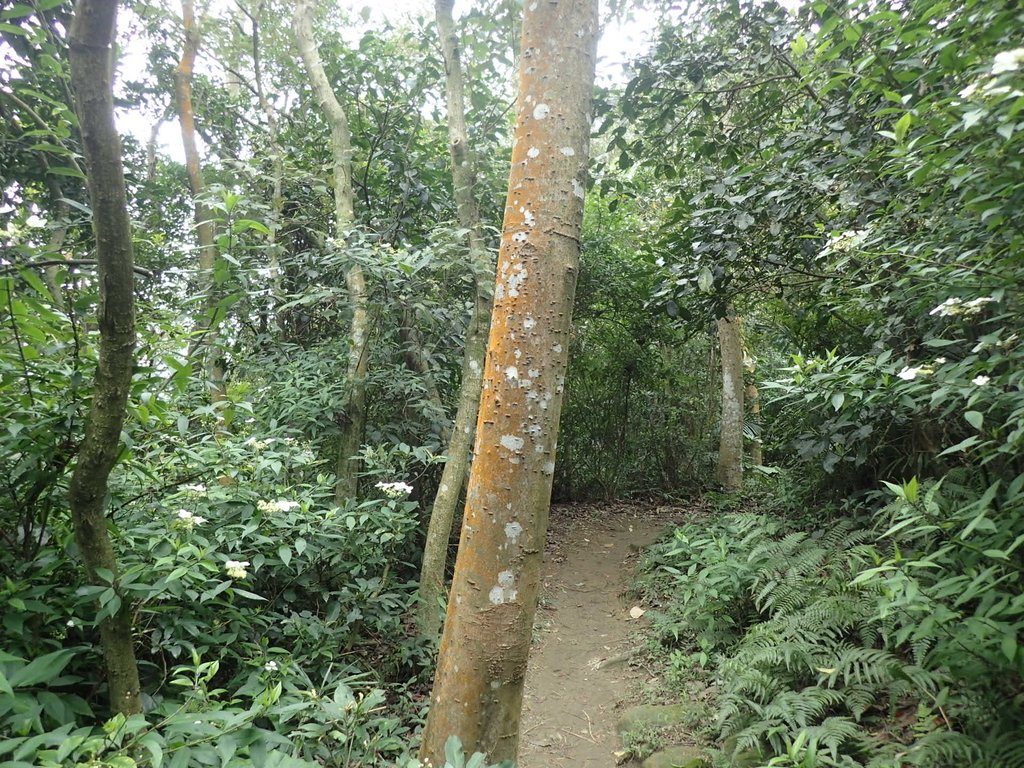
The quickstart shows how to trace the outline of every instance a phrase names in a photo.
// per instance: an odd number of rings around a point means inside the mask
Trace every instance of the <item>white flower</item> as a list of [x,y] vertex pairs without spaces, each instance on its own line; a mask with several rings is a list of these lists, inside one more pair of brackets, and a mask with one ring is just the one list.
[[374,486],[381,490],[387,497],[397,499],[409,495],[413,490],[412,486],[402,482],[386,483],[388,482],[379,482]]
[[958,297],[951,297],[932,309],[929,314],[933,316],[951,316],[960,313],[960,308],[964,301]]
[[932,309],[929,314],[933,316],[949,317],[958,316],[970,316],[977,315],[986,304],[998,301],[995,297],[989,296],[985,296],[965,301],[959,297],[951,297]]
[[299,502],[290,500],[281,499],[273,501],[262,501],[257,502],[257,506],[258,510],[265,513],[280,512],[287,512],[298,508],[301,506]]
[[968,99],[975,94],[978,89],[977,83],[972,83],[966,87],[959,92],[959,96],[964,99]]
[[964,306],[968,311],[977,311],[986,304],[998,301],[995,297],[985,296],[973,299],[965,303]]
[[66,627],[72,628],[76,626],[74,619],[68,619],[66,623]]
[[[1011,93],[1011,87],[1004,85],[999,85],[996,80],[991,80],[982,88],[982,93],[987,96],[999,96]],[[1019,94],[1019,91],[1012,91],[1015,95]]]
[[244,579],[248,574],[247,568],[250,564],[250,561],[227,560],[224,565],[225,571],[230,578],[237,579]]
[[206,486],[203,484],[187,484],[180,486],[180,490],[184,491],[190,494],[201,495],[206,494],[207,490]]
[[920,367],[905,367],[896,375],[901,379],[907,381],[914,380],[922,370]]
[[821,253],[823,255],[834,253],[843,253],[848,252],[858,247],[864,242],[870,232],[864,228],[860,230],[847,230],[837,234],[833,234],[827,242]]
[[176,515],[182,526],[189,530],[196,525],[201,525],[209,521],[205,518],[197,515],[185,509],[181,509],[177,511]]
[[972,379],[972,383],[976,386],[986,386],[991,380],[990,376],[983,375],[979,375]]
[[948,361],[945,357],[939,357],[935,359],[935,363],[939,365],[944,364]]
[[1016,48],[996,54],[991,70],[992,74],[998,74],[1015,71],[1020,68],[1022,63],[1024,63],[1024,48]]
[[271,660],[264,665],[264,669],[269,672],[274,672],[278,670],[279,666],[276,661]]

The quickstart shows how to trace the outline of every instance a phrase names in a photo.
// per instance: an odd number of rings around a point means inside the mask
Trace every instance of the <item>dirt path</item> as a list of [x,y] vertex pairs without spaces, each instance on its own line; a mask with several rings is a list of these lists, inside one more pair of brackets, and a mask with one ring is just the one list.
[[541,603],[535,626],[535,641],[527,674],[518,768],[549,768],[556,765],[577,768],[615,768],[614,752],[620,748],[615,729],[620,706],[644,678],[644,673],[631,666],[625,658],[636,641],[637,621],[629,616],[630,605],[621,594],[629,584],[638,551],[655,540],[673,519],[649,507],[619,504],[602,506],[555,506],[552,511]]

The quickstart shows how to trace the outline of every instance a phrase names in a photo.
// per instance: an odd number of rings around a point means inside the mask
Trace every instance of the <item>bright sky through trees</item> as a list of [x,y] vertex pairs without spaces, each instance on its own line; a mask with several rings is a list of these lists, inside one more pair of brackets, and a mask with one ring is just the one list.
[[[598,42],[597,80],[599,84],[606,85],[625,82],[628,78],[627,63],[647,48],[650,35],[656,24],[655,13],[645,10],[633,10],[628,17],[608,22]],[[433,0],[390,0],[378,5],[369,5],[361,0],[348,0],[338,4],[350,13],[354,21],[350,36],[357,41],[364,28],[385,21],[395,24],[421,16],[433,19]],[[141,71],[146,65],[147,44],[142,38],[121,41],[124,50],[120,64],[121,72]],[[147,141],[152,127],[151,118],[133,112],[121,111],[118,116],[119,127],[124,132],[129,132],[142,142]],[[161,126],[158,135],[161,150],[179,162],[184,160],[179,127],[172,121]],[[211,66],[211,62],[200,49],[196,70]],[[456,18],[470,6],[470,2],[456,2],[455,12]]]

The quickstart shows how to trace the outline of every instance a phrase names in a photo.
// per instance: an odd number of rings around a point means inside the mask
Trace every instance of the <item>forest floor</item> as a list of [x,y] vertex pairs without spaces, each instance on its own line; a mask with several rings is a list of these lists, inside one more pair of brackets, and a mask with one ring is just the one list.
[[623,761],[616,727],[625,707],[640,700],[641,689],[651,681],[652,673],[636,663],[646,621],[626,597],[641,551],[686,514],[686,508],[617,503],[596,505],[557,505],[552,508],[541,595],[534,631],[534,643],[527,673],[518,768],[612,768]]

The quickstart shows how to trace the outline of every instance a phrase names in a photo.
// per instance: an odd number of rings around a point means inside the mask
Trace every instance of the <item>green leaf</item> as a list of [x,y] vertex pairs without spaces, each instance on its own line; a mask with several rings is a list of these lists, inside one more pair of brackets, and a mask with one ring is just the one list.
[[463,747],[457,736],[451,734],[446,741],[445,746],[445,757],[447,762],[451,764],[454,768],[463,768],[465,761],[465,757]]
[[255,220],[247,219],[240,219],[234,223],[234,228],[237,233],[241,233],[251,229],[269,236],[271,233],[270,229],[263,223]]
[[962,441],[942,451],[937,455],[940,457],[963,451],[981,442],[981,439],[976,435],[969,437]]
[[1015,633],[1009,633],[1004,635],[1001,644],[1001,651],[1008,661],[1012,663],[1018,651],[1019,646],[1016,635]]
[[236,587],[233,590],[234,594],[250,599],[258,601],[264,601],[267,599],[259,595]]
[[141,744],[148,752],[152,762],[153,768],[160,768],[163,762],[164,756],[162,739],[156,734],[151,732],[140,739]]
[[9,679],[10,686],[16,688],[36,685],[58,677],[73,657],[76,651],[69,649],[63,649],[36,658],[24,667],[14,672]]
[[907,112],[894,124],[894,134],[898,142],[903,143],[911,127],[913,120],[913,113]]
[[835,410],[838,411],[841,409],[845,401],[845,394],[841,392],[836,392],[831,396],[830,401]]
[[76,168],[63,166],[53,166],[47,169],[47,173],[55,175],[70,177],[81,179],[85,179],[84,174]]
[[979,122],[985,115],[986,111],[982,109],[976,109],[966,113],[963,117],[964,128],[969,129]]
[[984,422],[984,415],[977,411],[973,411],[964,412],[964,418],[976,429],[981,430]]
[[714,279],[711,271],[706,265],[700,269],[697,281],[698,287],[700,291],[705,293],[710,292],[713,286]]
[[0,18],[7,19],[13,19],[22,18],[30,16],[35,12],[33,7],[27,4],[20,3],[12,5],[9,9],[0,14]]
[[285,566],[289,565],[292,558],[292,552],[290,547],[286,545],[281,545],[278,549],[278,554],[281,560]]

